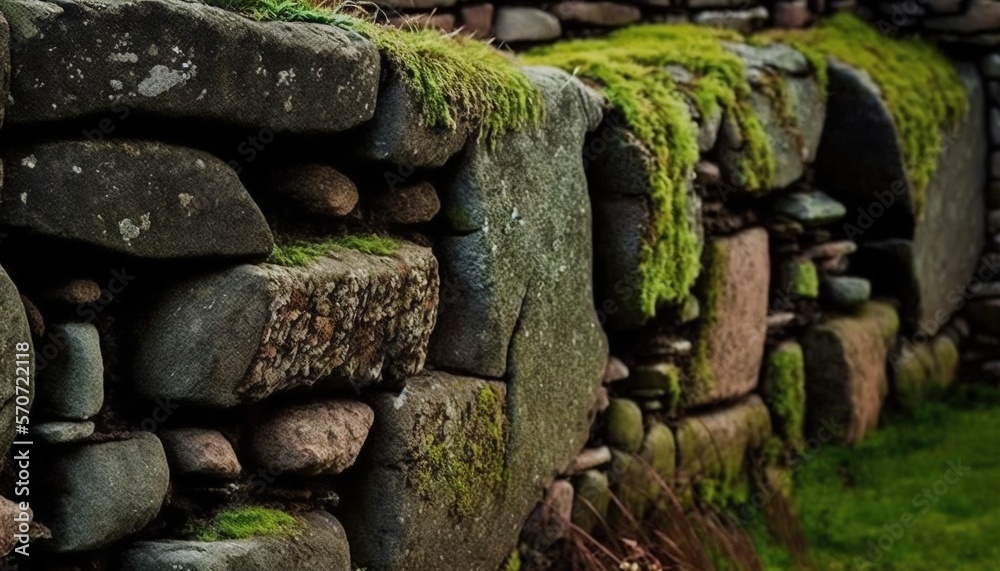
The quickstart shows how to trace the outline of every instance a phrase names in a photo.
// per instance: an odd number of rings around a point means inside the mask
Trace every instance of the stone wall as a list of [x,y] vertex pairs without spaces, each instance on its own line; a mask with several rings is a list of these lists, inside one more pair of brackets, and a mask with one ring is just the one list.
[[[819,57],[794,37],[758,42],[709,34],[690,37],[732,71],[706,104],[705,78],[722,81],[689,60],[659,62],[666,113],[643,98],[623,100],[586,67],[567,66],[556,53],[527,53],[523,68],[501,58],[483,60],[482,74],[498,89],[515,77],[528,93],[505,112],[524,121],[492,122],[463,90],[445,91],[447,123],[428,121],[434,101],[406,72],[451,73],[405,66],[392,44],[366,28],[319,23],[259,21],[193,0],[0,0],[3,121],[0,203],[0,362],[7,374],[0,420],[0,446],[9,452],[0,481],[3,542],[13,565],[43,569],[494,570],[503,564],[545,568],[574,524],[585,530],[621,516],[611,493],[637,518],[664,501],[664,483],[683,501],[733,505],[744,498],[751,467],[763,458],[777,467],[823,441],[857,442],[877,426],[884,406],[915,407],[957,379],[961,364],[1000,376],[995,278],[997,215],[986,213],[989,143],[984,126],[994,119],[992,57],[937,61],[962,111],[943,124],[927,182],[912,177],[908,124],[878,70]],[[478,20],[501,40],[545,41],[569,30],[672,18],[685,9],[652,2],[640,6],[572,2],[550,5],[448,5],[433,14],[434,23]],[[796,28],[823,10],[794,2],[742,9]],[[22,497],[16,454],[23,451],[25,415],[31,439],[30,496]],[[645,130],[623,103],[652,104],[640,118],[666,119]],[[706,21],[729,4],[702,3],[693,21]],[[30,501],[33,523],[16,526],[21,501]],[[547,37],[505,37],[499,31],[533,32],[554,27]],[[16,380],[31,355],[31,390]],[[653,27],[612,41],[672,32]],[[429,12],[434,4],[391,7]],[[656,35],[668,47],[688,40]]]

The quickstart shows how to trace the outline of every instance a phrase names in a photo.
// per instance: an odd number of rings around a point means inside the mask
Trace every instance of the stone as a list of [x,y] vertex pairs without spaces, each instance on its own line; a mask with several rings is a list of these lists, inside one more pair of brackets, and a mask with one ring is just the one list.
[[344,529],[334,516],[317,510],[297,517],[303,525],[303,531],[293,538],[264,536],[238,540],[225,540],[209,542],[174,540],[140,541],[128,546],[121,555],[119,570],[124,571],[156,571],[167,570],[202,571],[272,571],[276,569],[294,569],[298,571],[351,571],[350,551]]
[[461,18],[462,30],[467,33],[478,39],[486,39],[492,37],[494,10],[494,4],[485,3],[483,4],[463,5],[460,10]]
[[611,520],[619,526],[631,526],[631,519],[642,521],[649,510],[664,501],[674,481],[676,465],[676,445],[673,433],[666,425],[654,421],[645,437],[641,450],[634,456],[615,450],[611,470],[611,479],[614,483],[615,493],[622,507],[614,503],[609,508]]
[[[34,354],[31,334],[25,308],[17,289],[4,269],[0,266],[0,336],[0,346],[7,348],[0,355],[0,370],[6,371],[3,382],[0,382],[0,454],[0,458],[6,458],[6,454],[15,437],[15,420],[17,403],[16,396],[23,393],[27,388],[29,398],[33,398],[36,389],[34,375],[35,371],[31,364],[30,356]],[[23,388],[19,394],[18,386]]]
[[624,26],[639,21],[642,15],[640,9],[630,5],[604,1],[589,1],[569,0],[553,5],[551,10],[560,20],[601,26],[616,27]]
[[94,423],[89,421],[81,422],[59,421],[53,422],[45,422],[35,425],[32,429],[32,435],[40,441],[49,444],[60,444],[74,442],[87,438],[93,434],[95,429]]
[[834,318],[811,327],[801,339],[805,359],[807,404],[807,436],[818,436],[822,428],[832,426],[840,428],[832,437],[852,444],[860,441],[867,432],[877,427],[880,412],[888,390],[886,371],[887,356],[898,331],[899,321],[894,308],[878,302],[869,302],[852,315]]
[[[811,74],[809,65],[804,55],[789,47],[778,43],[759,47],[746,44],[726,44],[726,49],[738,55],[745,63],[744,73],[752,88],[749,103],[762,125],[775,158],[775,173],[767,189],[785,188],[803,176],[805,166],[816,159],[826,112],[826,105],[816,77]],[[717,148],[723,179],[739,187],[743,185],[740,168],[745,144],[744,137],[736,123],[729,117],[723,121]],[[785,101],[773,101],[773,90],[765,86],[776,81],[782,81],[785,89],[776,91],[784,94]],[[779,117],[776,109],[786,108],[788,118]],[[704,13],[695,16],[696,23],[709,23],[701,21]]]
[[656,363],[636,366],[626,384],[629,390],[654,389],[675,395],[679,391],[680,373],[679,368],[674,363]]
[[373,119],[358,130],[355,154],[363,160],[387,161],[404,167],[440,167],[463,148],[472,133],[472,125],[460,120],[453,130],[443,126],[426,126],[420,97],[409,85],[400,78],[398,70],[391,70],[381,85]]
[[56,283],[42,290],[39,295],[39,298],[45,301],[65,304],[78,305],[96,302],[101,297],[101,289],[100,285],[93,281],[88,279],[72,279]]
[[627,379],[630,375],[628,367],[619,358],[612,356],[608,360],[605,368],[605,372],[602,380],[606,384],[613,383]]
[[811,192],[796,192],[783,195],[775,201],[773,208],[776,213],[791,217],[807,226],[820,226],[832,223],[843,218],[846,214],[845,206],[821,191],[813,191]]
[[35,339],[39,339],[43,337],[45,332],[45,324],[44,319],[40,311],[30,299],[23,295],[19,295],[22,304],[28,321],[28,325],[31,337]]
[[268,191],[286,198],[307,213],[334,218],[340,218],[350,213],[358,202],[359,196],[357,187],[348,177],[331,166],[316,163],[298,165],[286,168],[272,174],[269,178],[267,187]]
[[603,446],[598,448],[591,448],[583,450],[572,462],[567,472],[569,474],[578,474],[590,469],[595,468],[610,462],[612,458],[610,448]]
[[494,24],[494,34],[497,40],[510,43],[515,42],[533,42],[557,39],[562,35],[562,29],[558,17],[537,8],[513,6],[502,6],[497,9]]
[[719,167],[717,164],[703,160],[696,163],[695,170],[696,182],[706,186],[710,186],[718,183],[721,179],[721,172]]
[[763,447],[771,436],[771,422],[767,407],[758,395],[750,395],[727,407],[682,418],[676,427],[677,469],[678,486],[685,488],[703,479],[716,481],[727,487],[735,485],[738,479],[742,479],[748,459]]
[[60,449],[59,454],[40,466],[33,474],[38,478],[37,515],[52,530],[52,539],[39,546],[44,550],[60,553],[80,552],[100,549],[141,530],[157,515],[169,485],[169,473],[166,458],[160,441],[150,433],[141,432],[126,440],[76,445]]
[[104,403],[104,368],[97,328],[89,323],[50,324],[49,332],[57,342],[58,353],[50,359],[45,354],[36,356],[36,400],[34,404],[35,412],[45,417],[73,420],[85,420],[97,415]]
[[805,446],[804,429],[806,406],[804,356],[801,346],[795,340],[785,340],[775,345],[768,353],[761,376],[761,388],[760,393],[770,412],[775,433],[786,444],[799,451]]
[[796,314],[792,312],[779,312],[767,316],[767,326],[768,330],[777,330],[789,325],[794,322],[796,318]]
[[[915,215],[909,204],[908,191],[896,197],[907,201],[907,208],[888,208],[883,216],[857,239],[864,245],[851,259],[852,271],[871,280],[873,295],[897,298],[902,301],[901,317],[908,328],[914,328],[918,322],[928,335],[933,335],[958,308],[952,300],[952,292],[978,271],[984,238],[983,190],[986,185],[982,165],[986,164],[985,105],[977,72],[971,65],[960,65],[958,70],[967,88],[969,111],[956,133],[946,135],[948,143],[938,159],[938,167],[926,191],[926,202],[921,215]],[[872,120],[858,121],[855,116],[866,117],[860,96],[843,102],[827,124],[839,126],[825,131],[846,131],[845,121],[866,133],[863,138],[852,142],[872,147],[863,153],[843,147],[852,137],[842,132],[830,152],[846,152],[837,164],[852,164],[851,188],[869,190],[856,196],[834,193],[832,175],[827,171],[825,183],[817,163],[817,181],[847,205],[850,213],[860,206],[867,208],[873,200],[872,190],[892,188],[893,181],[906,180],[898,148],[886,149],[887,144],[897,145],[891,123],[878,125]],[[831,94],[836,89],[834,72],[831,76]],[[838,178],[838,185],[848,182]],[[832,96],[831,103],[840,97]]]
[[[40,124],[89,117],[102,118],[90,135],[101,139],[123,122],[152,118],[197,121],[270,132],[331,133],[343,131],[368,120],[374,110],[380,72],[380,55],[375,47],[357,34],[331,26],[305,23],[260,22],[201,3],[173,0],[81,0],[70,5],[29,0],[4,0],[0,6],[10,19],[12,71],[9,122],[16,124]],[[59,58],[43,57],[50,53],[64,54]]]
[[[477,478],[483,485],[454,499],[454,487],[443,475],[433,479],[434,486],[448,489],[441,498],[423,498],[406,489],[396,461],[385,461],[378,492],[349,494],[369,501],[369,507],[350,509],[365,521],[348,527],[355,564],[376,571],[388,569],[458,569],[494,571],[509,554],[525,518],[539,501],[548,482],[565,471],[588,438],[591,412],[607,362],[608,348],[595,311],[591,286],[592,242],[587,186],[581,153],[564,154],[566,149],[582,149],[586,133],[601,120],[599,100],[573,76],[553,69],[528,67],[523,71],[539,89],[547,112],[539,128],[509,133],[491,142],[472,141],[455,164],[451,182],[441,188],[443,223],[449,230],[434,244],[444,283],[454,288],[450,301],[440,305],[428,360],[436,367],[486,378],[503,379],[507,385],[502,408],[509,424],[508,440]],[[368,450],[386,449],[374,436],[392,404],[375,406],[377,421]],[[497,399],[493,391],[478,391],[481,408]],[[356,477],[376,489],[374,475],[359,468]],[[416,398],[413,378],[402,393],[406,403]],[[452,404],[454,411],[466,410],[466,404]],[[467,404],[471,394],[457,401]]]
[[436,30],[446,33],[453,33],[456,27],[456,19],[455,14],[427,13],[421,14],[408,14],[403,16],[391,17],[388,22],[394,26],[409,30],[429,29]]
[[814,259],[826,259],[847,256],[857,251],[857,243],[850,241],[832,241],[815,245],[808,248],[803,253],[804,257]]
[[993,31],[1000,27],[1000,4],[992,0],[970,0],[964,14],[959,15],[930,18],[925,20],[924,25],[929,30],[966,34],[970,34]]
[[131,380],[136,394],[149,399],[166,398],[181,404],[226,407],[260,400],[280,391],[309,388],[330,389],[358,388],[400,381],[423,368],[428,340],[434,326],[438,289],[437,262],[429,249],[402,242],[398,251],[384,257],[337,246],[301,267],[285,267],[272,264],[243,265],[170,284],[141,309],[137,319]]
[[733,30],[743,34],[748,35],[761,28],[765,25],[769,17],[767,9],[763,5],[745,10],[707,10],[696,13],[691,20],[695,24]]
[[[115,140],[106,142],[64,141],[17,148],[4,153],[4,196],[12,198],[0,204],[0,223],[35,236],[95,246],[118,253],[151,259],[226,257],[235,258],[262,258],[270,254],[274,239],[262,214],[240,182],[235,172],[219,159],[202,151],[150,141]],[[67,193],[66,188],[90,188],[90,193]]]
[[[1000,53],[988,53],[980,60],[980,69],[985,78],[990,79],[1000,79]],[[989,90],[993,90],[992,84]]]
[[588,470],[573,479],[575,492],[572,515],[572,523],[582,531],[589,534],[602,522],[606,520],[611,497],[609,478],[603,472],[596,470]]
[[174,477],[232,480],[238,477],[242,469],[231,443],[218,431],[200,428],[179,428],[165,431],[160,436]]
[[835,305],[844,308],[852,308],[863,304],[871,299],[871,284],[869,280],[863,278],[847,276],[828,276],[823,281],[824,297]]
[[371,205],[373,217],[377,220],[390,224],[415,224],[429,222],[437,215],[441,207],[440,201],[436,189],[427,181],[418,184],[393,187],[382,193],[373,200]]
[[[20,508],[19,503],[0,497],[0,556],[8,555],[18,544],[17,540],[14,535],[18,533],[18,527],[19,523],[24,523],[30,525],[33,518],[33,514],[29,508],[27,515],[21,515],[24,513]],[[26,518],[27,521],[21,522],[16,521],[15,518]]]
[[455,5],[457,0],[378,0],[377,6],[398,9],[435,9],[451,7]]
[[918,408],[926,401],[939,395],[956,381],[959,362],[959,351],[954,341],[946,335],[940,335],[926,342],[918,344],[906,343],[898,355],[890,362],[893,375],[893,396],[895,401],[906,409],[913,410]]
[[558,540],[568,537],[571,529],[571,520],[573,507],[574,493],[573,485],[568,480],[555,480],[546,490],[544,498],[528,518],[522,531],[521,540],[532,549],[539,551],[544,551],[554,545]]
[[712,242],[712,254],[704,271],[709,273],[702,293],[704,306],[699,324],[700,331],[696,345],[691,374],[682,383],[682,403],[687,408],[735,398],[750,392],[756,385],[764,350],[764,344],[767,328],[767,315],[770,275],[770,264],[767,232],[761,228],[752,228],[730,237],[717,239]]
[[801,0],[787,2],[779,2],[774,5],[773,10],[774,23],[776,27],[786,29],[797,29],[806,27],[812,20],[812,15],[809,9],[808,2]]
[[641,447],[644,433],[642,412],[635,402],[621,398],[613,398],[607,413],[607,440],[609,444],[630,453],[637,453]]
[[314,402],[282,408],[275,411],[254,427],[250,440],[250,453],[257,465],[284,473],[305,476],[330,475],[338,474],[354,464],[367,438],[374,419],[374,413],[370,407],[358,401],[331,400]]

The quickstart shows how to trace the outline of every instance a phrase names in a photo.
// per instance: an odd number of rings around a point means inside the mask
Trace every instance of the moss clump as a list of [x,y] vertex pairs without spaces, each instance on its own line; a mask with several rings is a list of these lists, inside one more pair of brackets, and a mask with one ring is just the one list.
[[915,211],[920,214],[926,201],[926,189],[936,168],[938,157],[943,148],[942,129],[954,129],[965,114],[968,106],[962,81],[953,67],[933,45],[918,40],[887,38],[874,28],[844,11],[807,30],[770,31],[760,37],[760,41],[778,41],[789,44],[803,52],[818,70],[825,89],[827,70],[826,56],[831,56],[851,66],[867,72],[880,89],[898,131],[908,178],[912,189]]
[[515,549],[509,555],[502,568],[502,571],[520,571],[522,567],[521,555],[519,550]]
[[[750,86],[744,76],[743,60],[725,49],[724,42],[742,42],[742,37],[733,32],[694,26],[643,25],[621,30],[604,39],[563,42],[531,51],[524,57],[529,62],[562,68],[600,86],[625,123],[651,154],[652,166],[648,173],[653,213],[653,228],[641,252],[641,308],[646,315],[653,316],[659,303],[681,303],[697,279],[699,268],[699,243],[687,211],[687,192],[699,154],[697,146],[697,125],[692,115],[692,107],[702,117],[712,116],[720,110],[741,130],[745,143],[739,165],[738,178],[748,191],[768,188],[774,176],[775,158],[762,125],[749,104]],[[692,76],[682,84],[670,69],[682,68]]]
[[703,272],[701,289],[703,297],[702,305],[703,309],[698,328],[698,337],[692,358],[688,380],[683,389],[682,401],[690,402],[708,391],[715,383],[715,375],[710,366],[710,359],[714,348],[711,342],[711,334],[717,323],[725,280],[725,270],[728,254],[725,244],[722,240],[714,240],[705,251],[705,271]]
[[810,260],[805,259],[795,260],[795,263],[792,289],[795,296],[806,298],[817,298],[819,294],[819,281],[817,269],[814,263]]
[[389,256],[399,250],[401,243],[393,238],[375,235],[355,235],[328,239],[320,242],[297,241],[282,246],[274,245],[268,263],[289,267],[296,267],[305,266],[314,259],[324,255],[338,248],[345,248],[359,251],[363,253],[380,256]]
[[242,539],[266,536],[295,536],[301,533],[303,526],[295,517],[279,510],[255,506],[245,506],[219,511],[206,525],[192,529],[191,533],[197,540],[209,542],[230,539]]
[[503,396],[499,390],[488,385],[478,391],[473,402],[469,403],[462,416],[463,433],[443,437],[428,432],[424,448],[416,453],[415,464],[410,473],[410,482],[425,499],[437,502],[447,501],[455,517],[467,517],[474,514],[479,503],[498,490],[504,479],[507,435],[507,427]]
[[767,360],[764,373],[765,400],[771,412],[776,431],[790,447],[799,451],[805,446],[804,429],[804,421],[806,404],[804,358],[801,346],[793,341],[781,344],[772,351]]
[[419,98],[425,127],[455,129],[460,121],[472,125],[481,138],[492,140],[499,134],[536,125],[541,119],[543,109],[540,94],[514,64],[490,46],[466,36],[445,36],[434,30],[402,30],[392,27],[380,26],[356,16],[311,5],[308,0],[203,0],[209,4],[238,12],[254,19],[328,24],[355,32],[371,41],[402,80]]

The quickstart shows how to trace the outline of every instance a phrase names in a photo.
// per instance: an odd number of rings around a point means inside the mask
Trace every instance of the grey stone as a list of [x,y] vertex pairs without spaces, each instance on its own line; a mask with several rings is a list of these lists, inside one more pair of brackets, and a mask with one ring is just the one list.
[[174,477],[216,479],[236,479],[240,474],[242,469],[231,443],[218,431],[199,428],[180,428],[166,431],[160,436]]
[[[366,523],[348,526],[355,563],[372,571],[391,569],[457,568],[494,571],[515,545],[520,526],[555,475],[565,471],[588,438],[591,406],[595,403],[609,353],[594,308],[590,285],[591,240],[587,186],[580,153],[566,153],[567,149],[582,149],[586,131],[600,122],[599,105],[581,83],[562,71],[527,67],[526,74],[541,91],[546,111],[544,122],[538,129],[504,135],[492,143],[472,142],[457,162],[451,183],[442,189],[443,215],[455,233],[438,241],[435,251],[442,266],[442,280],[455,288],[450,300],[441,305],[431,344],[431,362],[445,369],[506,380],[509,438],[499,461],[506,467],[500,482],[490,481],[477,502],[474,516],[463,510],[453,511],[454,499],[424,499],[406,489],[396,463],[390,463],[378,493],[351,494],[369,498],[369,507],[350,510],[366,518]],[[387,448],[375,436],[390,404],[378,404],[370,451]],[[412,378],[402,396],[409,402],[417,396]],[[376,485],[372,475],[358,471],[358,479]],[[402,512],[386,504],[391,502],[406,509]]]
[[298,516],[304,527],[300,535],[293,537],[260,537],[238,540],[207,542],[172,540],[135,542],[121,554],[120,571],[161,571],[172,570],[195,571],[272,571],[276,569],[294,569],[298,571],[351,571],[350,550],[343,527],[331,514],[317,511]]
[[166,457],[159,440],[151,434],[142,432],[127,440],[77,445],[63,449],[49,462],[38,467],[38,519],[45,522],[52,532],[52,539],[39,546],[46,550],[62,553],[95,550],[109,545],[142,529],[157,515],[168,488],[169,475]]
[[730,485],[742,476],[749,456],[764,446],[771,435],[771,421],[767,407],[758,395],[751,395],[725,408],[699,414],[681,419],[676,427],[677,474],[680,485],[684,487],[704,478],[715,480]]
[[858,306],[868,301],[871,296],[871,284],[869,280],[862,278],[846,276],[830,276],[825,279],[823,292],[826,299],[838,306],[844,308],[850,308]]
[[259,22],[198,2],[178,0],[78,0],[71,4],[30,0],[2,0],[0,8],[10,18],[12,62],[10,121],[17,124],[49,123],[84,117],[105,116],[95,126],[101,136],[135,115],[223,123],[258,130],[331,133],[346,130],[369,119],[374,111],[381,59],[374,46],[356,34],[331,26],[303,23]]
[[964,14],[934,18],[928,18],[924,23],[927,29],[932,30],[962,34],[970,34],[994,31],[1000,27],[1000,4],[992,0],[971,0]]
[[843,218],[846,214],[845,206],[821,191],[813,191],[811,192],[796,192],[783,195],[775,201],[773,208],[776,213],[788,216],[808,226],[819,226],[829,224]]
[[692,22],[699,25],[716,27],[733,30],[743,34],[749,34],[763,27],[766,23],[769,17],[767,9],[763,5],[745,10],[707,10],[696,13],[692,18]]
[[57,422],[47,422],[34,425],[31,434],[40,441],[49,444],[57,444],[68,443],[84,439],[90,436],[94,433],[95,427],[94,423],[89,421],[81,422],[55,421]]
[[[0,206],[0,223],[31,234],[92,245],[133,256],[156,259],[221,256],[232,257],[264,257],[271,252],[273,240],[265,219],[231,168],[206,152],[154,142],[120,140],[105,142],[71,141],[40,144],[4,152],[4,199]],[[67,188],[86,188],[88,192],[67,193]]]
[[309,476],[338,474],[354,464],[366,440],[374,419],[373,410],[363,403],[354,401],[334,400],[313,402],[278,409],[257,424],[252,431],[250,439],[250,450],[256,464],[282,473]]
[[562,30],[558,18],[540,9],[528,7],[502,6],[497,9],[494,25],[494,33],[497,39],[503,42],[543,41],[555,39],[561,36]]
[[150,399],[169,398],[176,402],[225,407],[260,400],[278,391],[311,387],[344,389],[398,381],[422,369],[431,332],[434,327],[438,288],[437,262],[429,249],[403,242],[398,251],[386,256],[370,255],[339,246],[301,267],[284,267],[271,264],[237,266],[221,272],[195,277],[169,286],[140,312],[135,333],[136,347],[131,369],[135,392]]
[[7,349],[0,354],[0,370],[7,371],[3,381],[0,385],[0,450],[3,454],[0,458],[4,458],[15,436],[15,421],[17,386],[22,387],[21,394],[26,387],[28,397],[33,398],[35,390],[34,368],[29,357],[34,354],[25,307],[15,286],[4,269],[0,266],[0,336],[0,343]]
[[982,72],[985,77],[989,79],[1000,79],[1000,53],[990,53],[982,58],[980,66]]
[[97,414],[104,403],[104,369],[97,327],[88,323],[67,323],[48,326],[49,333],[57,340],[58,353],[50,360],[43,355],[36,356],[36,400],[34,404],[35,410],[43,416],[73,420],[85,420]]

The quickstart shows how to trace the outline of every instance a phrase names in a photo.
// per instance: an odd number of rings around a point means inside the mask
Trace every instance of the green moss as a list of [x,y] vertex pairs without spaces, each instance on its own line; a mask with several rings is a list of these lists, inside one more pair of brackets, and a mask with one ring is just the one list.
[[926,201],[926,189],[936,168],[938,157],[943,147],[942,130],[955,128],[966,112],[967,102],[962,81],[953,67],[933,45],[915,39],[891,39],[847,12],[841,12],[806,30],[787,30],[766,32],[758,41],[778,41],[792,45],[804,53],[820,73],[823,85],[828,71],[825,56],[830,56],[867,73],[880,89],[898,131],[908,178],[912,189],[915,211],[920,214]]
[[303,526],[295,517],[279,510],[255,506],[245,506],[219,511],[207,524],[190,530],[191,534],[198,540],[207,542],[231,539],[243,539],[266,536],[295,536],[301,533]]
[[[739,162],[738,177],[748,191],[769,188],[775,171],[775,159],[763,127],[749,105],[750,86],[745,79],[743,61],[724,47],[724,41],[739,42],[742,37],[733,32],[694,26],[645,25],[617,31],[605,39],[567,41],[539,48],[524,56],[531,63],[560,67],[600,86],[625,123],[651,154],[652,166],[648,171],[653,213],[653,229],[643,247],[639,269],[642,277],[641,300],[642,310],[651,317],[660,303],[681,303],[695,283],[699,270],[699,242],[688,214],[687,193],[698,156],[696,123],[692,116],[692,106],[702,118],[714,115],[721,109],[740,130],[746,142]],[[680,66],[693,75],[689,83],[681,84],[668,69]]]
[[467,517],[475,514],[477,505],[499,489],[504,479],[507,435],[507,425],[504,407],[504,398],[498,389],[488,386],[479,390],[474,401],[468,405],[462,416],[463,434],[446,437],[433,433],[426,434],[425,447],[419,452],[409,476],[411,484],[428,500],[447,503],[456,517]]
[[935,363],[934,373],[932,379],[935,385],[939,388],[945,388],[953,384],[959,367],[960,356],[958,348],[953,340],[945,335],[939,335],[932,343],[931,350],[933,354]]
[[792,449],[800,450],[805,446],[804,425],[806,403],[804,358],[801,346],[793,341],[779,344],[770,354],[765,365],[764,377],[765,399],[772,416],[776,431]]
[[698,329],[698,337],[692,357],[689,373],[682,389],[682,401],[690,402],[703,394],[715,384],[715,376],[710,365],[710,359],[715,349],[711,342],[711,334],[716,326],[722,301],[723,289],[725,285],[725,270],[728,253],[723,240],[714,240],[705,251],[705,269],[702,276],[700,288],[703,296],[702,312]]
[[359,251],[363,253],[380,256],[389,256],[399,250],[401,243],[393,238],[375,235],[358,235],[332,238],[319,242],[298,241],[283,245],[275,245],[267,262],[288,267],[305,266],[314,259],[339,248],[345,248]]
[[795,260],[795,272],[793,280],[792,289],[795,296],[807,298],[817,298],[819,293],[819,281],[817,269],[815,265],[811,260],[805,259]]
[[509,555],[502,568],[502,571],[520,571],[522,567],[522,563],[520,551],[515,548]]
[[254,19],[329,24],[357,33],[371,41],[379,50],[385,60],[419,99],[425,126],[453,129],[462,121],[477,129],[480,137],[492,140],[498,135],[538,124],[543,112],[540,94],[512,62],[490,46],[464,35],[445,36],[435,30],[405,30],[379,25],[349,14],[311,5],[307,0],[203,0],[209,4],[238,12]]

